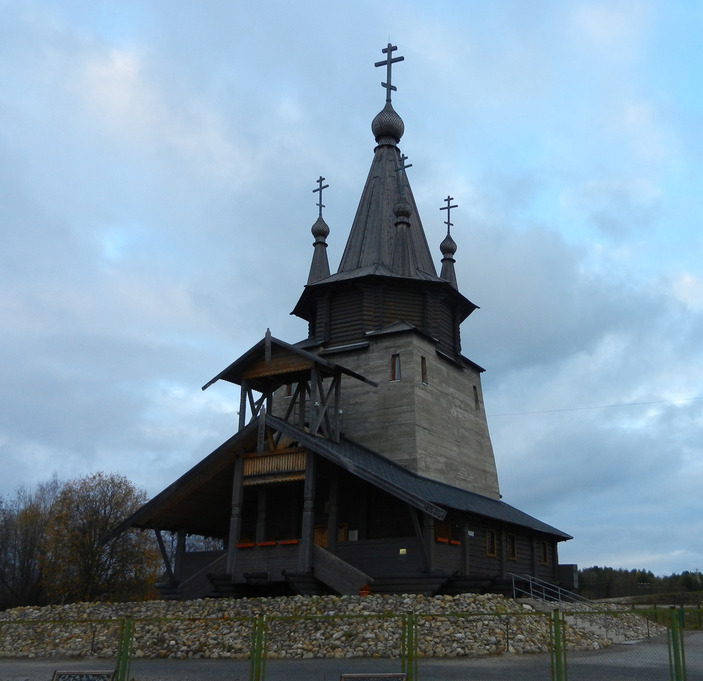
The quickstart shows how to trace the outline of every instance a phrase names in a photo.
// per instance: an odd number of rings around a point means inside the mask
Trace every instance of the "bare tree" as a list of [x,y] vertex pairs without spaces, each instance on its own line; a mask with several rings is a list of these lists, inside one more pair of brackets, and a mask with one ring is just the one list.
[[41,566],[44,547],[44,532],[51,508],[58,494],[59,484],[58,479],[54,478],[32,491],[22,487],[17,490],[14,497],[8,500],[0,499],[0,608],[13,607],[23,605],[42,605],[45,601],[42,584]]

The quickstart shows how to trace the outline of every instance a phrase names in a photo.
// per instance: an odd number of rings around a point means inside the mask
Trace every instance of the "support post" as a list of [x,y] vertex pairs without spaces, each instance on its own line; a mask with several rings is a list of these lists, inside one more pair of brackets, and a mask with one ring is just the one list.
[[335,469],[331,477],[330,482],[328,506],[328,512],[327,549],[331,554],[336,554],[337,547],[338,503],[339,476],[337,470]]
[[234,581],[236,566],[237,545],[240,539],[241,529],[241,513],[243,493],[243,459],[240,455],[235,458],[232,486],[231,503],[231,512],[228,537],[227,550],[227,572],[230,577],[231,581]]
[[434,568],[434,519],[425,512],[423,515],[423,536],[425,551],[427,559],[427,571],[431,573]]
[[253,622],[252,631],[252,641],[250,657],[250,664],[249,681],[264,681],[267,653],[267,616],[257,615]]
[[469,576],[471,569],[471,565],[470,556],[471,552],[472,536],[468,533],[470,532],[468,523],[464,523],[462,527],[462,541],[461,545],[462,551],[462,571],[465,576]]
[[298,572],[302,574],[308,574],[312,569],[312,554],[314,539],[314,525],[315,463],[314,454],[309,450],[306,455],[306,463],[304,487],[304,499],[303,506],[300,550],[298,558]]
[[258,492],[257,517],[255,541],[258,543],[265,541],[267,539],[265,535],[266,525],[267,497],[267,491],[266,487],[260,486]]
[[313,365],[310,376],[310,397],[309,424],[310,432],[313,436],[317,434],[318,416],[320,409],[322,409],[321,400],[321,396],[318,389],[318,381],[319,373],[316,365]]
[[175,561],[175,573],[176,581],[180,583],[183,573],[183,566],[185,558],[186,548],[186,531],[180,528],[177,532],[177,537]]
[[686,673],[682,619],[683,612],[679,612],[676,608],[671,608],[669,626],[667,630],[669,657],[670,677],[671,681],[686,681]]
[[130,618],[126,618],[122,620],[118,650],[115,674],[115,681],[129,681],[130,677],[131,655],[131,650],[134,627],[134,621]]
[[343,414],[341,398],[341,393],[342,377],[340,372],[335,375],[334,379],[334,388],[335,392],[334,397],[334,433],[333,437],[336,442],[339,442],[341,438],[343,419]]
[[566,668],[566,650],[565,641],[566,637],[563,625],[561,613],[558,609],[554,609],[551,618],[551,640],[552,644],[551,649],[552,677],[553,681],[567,681]]
[[404,619],[403,624],[401,647],[401,670],[406,676],[407,681],[417,681],[417,642],[415,620],[415,614],[409,611]]

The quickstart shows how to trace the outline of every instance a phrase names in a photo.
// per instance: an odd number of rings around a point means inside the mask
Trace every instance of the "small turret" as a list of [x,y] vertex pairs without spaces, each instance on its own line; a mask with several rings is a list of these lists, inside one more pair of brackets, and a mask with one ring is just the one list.
[[307,283],[310,284],[330,276],[330,270],[326,251],[327,247],[326,239],[330,232],[329,228],[322,216],[322,208],[325,206],[322,203],[322,190],[329,187],[329,185],[322,185],[325,179],[321,176],[317,180],[318,184],[318,188],[314,189],[313,193],[319,192],[320,196],[318,205],[319,209],[319,215],[311,230],[314,240],[313,244],[314,252]]
[[453,224],[450,220],[450,212],[452,208],[458,207],[458,205],[451,205],[453,198],[448,195],[445,201],[447,205],[440,208],[440,210],[447,210],[447,219],[445,223],[447,226],[447,233],[440,245],[442,256],[440,278],[448,282],[453,288],[458,290],[456,275],[454,266],[455,262],[454,255],[457,249],[457,245],[451,236],[451,227]]

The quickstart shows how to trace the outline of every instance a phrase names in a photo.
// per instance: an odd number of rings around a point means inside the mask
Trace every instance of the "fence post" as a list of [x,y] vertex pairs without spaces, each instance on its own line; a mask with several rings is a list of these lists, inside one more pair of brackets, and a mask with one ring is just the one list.
[[408,612],[403,623],[403,630],[401,650],[401,671],[406,674],[407,681],[417,681],[417,645],[415,621],[415,616],[413,612]]
[[670,677],[671,681],[686,681],[683,629],[681,625],[681,614],[676,609],[672,608],[670,614],[670,625],[667,630],[669,655]]
[[551,649],[552,677],[553,681],[567,681],[566,664],[566,656],[565,631],[562,620],[561,613],[558,609],[554,609],[552,613],[551,624],[551,634],[552,644]]
[[252,630],[252,642],[250,656],[250,666],[249,681],[263,681],[265,677],[265,672],[267,649],[267,617],[259,615],[254,620]]
[[131,661],[131,647],[134,630],[133,626],[134,622],[132,618],[126,618],[122,620],[118,645],[116,669],[115,672],[115,681],[129,681],[129,677]]

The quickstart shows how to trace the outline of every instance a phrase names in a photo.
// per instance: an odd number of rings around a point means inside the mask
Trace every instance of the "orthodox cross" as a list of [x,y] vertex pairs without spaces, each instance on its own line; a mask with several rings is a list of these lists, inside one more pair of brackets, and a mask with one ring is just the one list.
[[395,169],[397,173],[398,172],[406,169],[412,167],[412,164],[405,164],[405,161],[409,158],[404,154],[402,154],[400,158],[400,166]]
[[400,57],[392,58],[392,52],[398,50],[397,46],[394,46],[389,42],[386,48],[382,49],[382,53],[387,55],[386,59],[375,63],[375,67],[386,65],[387,71],[386,82],[381,82],[382,86],[387,90],[386,100],[389,104],[391,100],[391,91],[398,89],[392,85],[392,64],[398,62],[403,61],[404,57]]
[[[408,168],[412,167],[412,164],[406,164],[405,162],[408,158],[404,153],[400,157],[400,165],[395,168],[395,172],[399,172],[404,171]],[[404,200],[405,196],[405,188],[407,184],[407,174],[405,178],[406,179],[405,183],[401,187],[401,195]]]
[[328,184],[323,186],[324,179],[321,175],[317,181],[319,187],[311,191],[315,193],[319,192],[320,196],[319,197],[319,203],[315,204],[319,207],[319,217],[322,217],[322,210],[325,206],[322,203],[322,191],[330,186]]
[[447,210],[447,219],[444,224],[446,224],[448,229],[447,228],[447,233],[450,234],[450,230],[453,225],[450,220],[450,212],[452,208],[457,208],[459,205],[451,205],[451,203],[454,199],[448,195],[445,201],[447,205],[440,208],[440,210]]

